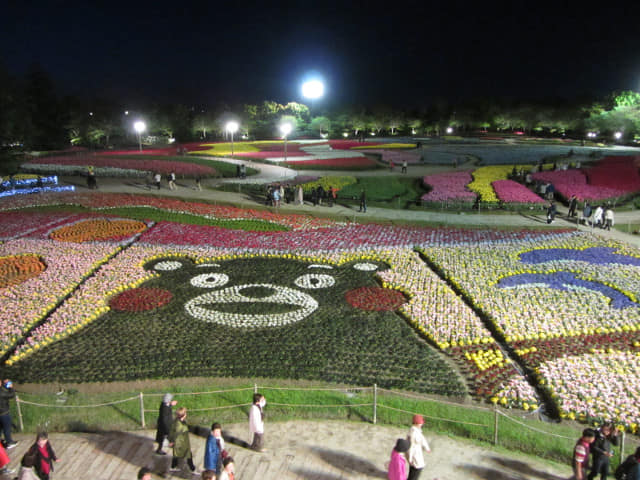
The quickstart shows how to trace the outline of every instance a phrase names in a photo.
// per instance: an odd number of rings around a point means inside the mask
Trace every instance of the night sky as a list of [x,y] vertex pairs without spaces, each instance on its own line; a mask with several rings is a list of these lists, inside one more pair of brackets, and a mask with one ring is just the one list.
[[14,75],[23,75],[35,62],[51,75],[60,93],[103,96],[121,102],[144,100],[206,104],[259,102],[268,99],[280,102],[303,101],[299,86],[306,74],[315,71],[325,79],[327,92],[323,101],[327,106],[346,104],[387,104],[397,107],[423,106],[440,97],[453,102],[480,96],[528,98],[577,97],[584,94],[603,95],[613,90],[640,88],[640,8],[637,2],[610,2],[591,7],[585,2],[514,2],[507,3],[483,2],[351,2],[309,1],[291,2],[210,1],[203,5],[190,2],[87,2],[13,2],[0,11],[0,61]]

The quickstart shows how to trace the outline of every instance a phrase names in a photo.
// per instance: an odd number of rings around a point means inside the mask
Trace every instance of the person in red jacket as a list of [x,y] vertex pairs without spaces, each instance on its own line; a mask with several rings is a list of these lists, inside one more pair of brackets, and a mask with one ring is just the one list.
[[60,460],[55,454],[48,439],[48,434],[45,432],[39,432],[36,438],[36,442],[29,448],[28,455],[34,455],[36,459],[35,468],[39,478],[42,480],[49,480],[50,476],[53,471],[53,462],[59,462]]

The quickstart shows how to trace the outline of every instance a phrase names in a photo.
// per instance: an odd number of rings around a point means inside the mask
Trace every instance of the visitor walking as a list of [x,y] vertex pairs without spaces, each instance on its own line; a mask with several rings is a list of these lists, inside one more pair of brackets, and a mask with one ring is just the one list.
[[16,394],[13,386],[13,382],[8,379],[4,379],[0,388],[0,423],[2,427],[4,438],[3,444],[6,449],[11,449],[17,446],[18,442],[15,442],[12,438],[12,421],[10,411],[10,400],[15,398]]
[[628,456],[617,468],[614,475],[616,479],[633,480],[640,480],[640,448],[639,446],[633,454]]
[[301,185],[299,185],[296,192],[297,202],[299,205],[303,205],[304,203],[304,196],[303,189]]
[[572,195],[569,204],[568,217],[574,217],[576,214],[577,203],[577,199],[576,195]]
[[582,211],[582,215],[580,219],[579,218],[580,222],[584,222],[585,225],[589,224],[591,215],[592,213],[592,208],[589,202],[585,202],[585,203],[584,207]]
[[174,172],[173,171],[169,173],[168,180],[168,185],[170,190],[175,190],[176,188],[175,179],[176,181],[176,176]]
[[402,165],[401,173],[406,174],[407,172],[407,168],[408,164],[407,160],[403,160]]
[[151,470],[150,469],[146,467],[142,467],[138,472],[137,476],[138,480],[152,480]]
[[196,186],[196,190],[201,191],[202,191],[201,182],[201,178],[198,174],[198,176],[196,176],[195,181]]
[[575,445],[573,459],[572,463],[575,480],[585,480],[589,462],[590,448],[595,439],[596,433],[593,429],[587,427],[583,432],[581,437]]
[[27,454],[35,457],[35,461],[34,466],[37,474],[40,480],[49,480],[54,469],[52,464],[55,462],[59,462],[60,460],[56,455],[48,439],[48,435],[46,432],[42,432],[37,435],[35,443],[30,448],[27,453]]
[[171,471],[179,471],[186,462],[192,473],[196,470],[192,457],[192,453],[190,445],[189,428],[186,422],[187,414],[187,409],[184,407],[179,407],[176,413],[176,418],[173,422],[169,436],[170,446],[173,447],[173,456],[171,466]]
[[409,471],[408,480],[417,480],[425,466],[423,451],[430,453],[431,451],[428,443],[422,432],[422,428],[424,424],[424,418],[420,415],[414,415],[412,421],[412,425],[410,429],[408,438],[410,445],[408,453]]
[[591,448],[593,464],[591,471],[586,479],[593,480],[599,473],[601,480],[606,480],[609,472],[610,458],[613,457],[613,450],[612,446],[618,446],[618,430],[614,428],[611,422],[605,422],[596,432],[596,436]]
[[228,457],[223,460],[223,466],[222,471],[218,477],[218,480],[235,480],[235,466],[234,461],[232,457]]
[[162,455],[167,455],[163,450],[164,441],[168,438],[174,418],[173,417],[172,407],[176,405],[177,401],[173,399],[173,395],[169,393],[164,395],[159,408],[159,414],[157,424],[156,442],[158,443],[158,447],[155,453]]
[[21,461],[21,465],[18,476],[18,480],[39,480],[35,471],[35,467],[37,460],[36,455],[33,453],[26,452]]
[[392,451],[388,469],[388,480],[407,480],[407,469],[406,465],[405,454],[409,449],[410,445],[408,441],[404,439],[397,439],[396,445]]
[[604,215],[604,227],[605,229],[610,231],[612,225],[613,227],[614,223],[614,213],[611,207],[607,207],[607,208]]
[[554,222],[556,214],[557,214],[557,208],[554,202],[552,201],[549,206],[547,210],[547,223],[550,224]]
[[604,210],[601,205],[597,206],[595,211],[594,214],[592,225],[596,227],[602,227],[603,225],[603,216]]
[[161,186],[161,177],[160,173],[156,172],[154,175],[154,181],[158,190],[160,190]]
[[367,205],[366,202],[366,194],[365,190],[363,190],[361,191],[360,200],[360,207],[359,212],[367,213],[366,212]]
[[226,457],[226,453],[224,449],[224,440],[222,437],[222,428],[220,423],[212,423],[210,435],[207,438],[205,446],[204,467],[207,470],[211,470],[217,473],[220,473],[222,469],[222,462],[224,457]]
[[266,404],[266,399],[261,393],[255,393],[253,397],[253,402],[249,414],[249,426],[250,432],[253,436],[252,443],[250,448],[260,452],[266,452],[264,445],[264,408]]
[[8,467],[10,460],[9,456],[3,446],[0,443],[0,475],[10,475],[16,472]]

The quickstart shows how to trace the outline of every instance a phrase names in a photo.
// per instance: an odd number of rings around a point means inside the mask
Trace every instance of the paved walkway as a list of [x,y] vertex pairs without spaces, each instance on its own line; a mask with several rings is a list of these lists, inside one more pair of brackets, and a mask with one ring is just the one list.
[[[298,421],[294,422],[267,423],[265,437],[268,449],[267,453],[259,454],[247,449],[234,439],[247,439],[248,424],[225,425],[226,448],[235,459],[237,480],[301,480],[386,479],[386,466],[396,439],[406,437],[409,428],[378,426],[365,423],[326,421]],[[61,461],[55,464],[54,480],[76,480],[88,478],[95,480],[135,480],[139,467],[146,466],[153,470],[155,479],[166,473],[166,478],[199,478],[186,473],[168,472],[170,456],[158,456],[153,453],[154,431],[51,434],[50,441]],[[473,479],[496,480],[563,480],[571,474],[568,466],[544,463],[533,457],[508,453],[468,442],[430,433],[425,425],[425,434],[433,452],[426,456],[428,466],[420,477],[424,480],[466,480]],[[16,435],[21,444],[9,452],[12,458],[11,467],[17,469],[21,458],[28,448],[34,436]],[[199,472],[203,468],[205,438],[190,435],[194,461]]]

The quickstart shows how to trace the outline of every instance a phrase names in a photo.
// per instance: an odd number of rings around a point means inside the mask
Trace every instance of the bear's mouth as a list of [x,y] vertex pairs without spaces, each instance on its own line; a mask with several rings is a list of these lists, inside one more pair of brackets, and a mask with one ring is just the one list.
[[193,317],[203,321],[220,324],[232,327],[256,327],[279,326],[297,322],[305,318],[319,307],[317,301],[308,294],[298,290],[271,284],[249,284],[229,287],[221,290],[210,291],[194,298],[185,304],[185,311]]

